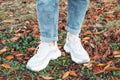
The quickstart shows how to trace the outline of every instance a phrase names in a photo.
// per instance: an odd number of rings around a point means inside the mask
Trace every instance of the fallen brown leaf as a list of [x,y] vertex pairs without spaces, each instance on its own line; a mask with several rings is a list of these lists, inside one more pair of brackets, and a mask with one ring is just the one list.
[[6,45],[4,48],[0,50],[0,55],[4,53],[8,50],[8,47]]
[[30,52],[35,50],[37,48],[27,48],[27,51]]
[[10,23],[11,24],[15,22],[14,20],[4,20],[3,23]]
[[87,31],[83,34],[85,35],[92,34],[92,32],[91,31]]
[[92,67],[92,63],[90,62],[88,63],[84,63],[83,65],[88,68]]
[[2,80],[4,77],[5,76],[0,76],[0,80]]
[[25,21],[26,24],[30,24],[30,22],[29,21]]
[[120,29],[115,32],[115,36],[120,35]]
[[70,73],[70,76],[75,76],[76,78],[77,74],[74,72],[76,71],[70,71],[69,75]]
[[77,80],[83,80],[81,78],[77,78]]
[[65,52],[61,52],[62,57],[63,56],[66,56],[66,53]]
[[107,65],[105,64],[100,63],[96,66],[100,66],[101,67]]
[[120,70],[120,68],[114,67],[108,67],[104,70],[108,71],[115,70]]
[[99,74],[104,72],[104,70],[100,70],[100,71],[93,72],[93,74]]
[[114,77],[114,80],[119,80],[118,77]]
[[82,39],[83,43],[85,41],[87,41],[91,38],[90,37],[86,37]]
[[9,64],[5,63],[1,65],[3,67],[7,69],[10,69],[11,68]]
[[117,55],[120,54],[120,51],[113,51],[113,55]]
[[42,78],[46,80],[50,80],[54,78],[52,77],[46,76],[42,76]]
[[97,59],[101,58],[101,54],[97,53],[94,54],[96,55],[92,57],[92,59],[96,59],[99,58]]
[[110,68],[110,66],[112,63],[112,61],[108,61],[110,62],[107,62],[107,64],[104,68],[104,72],[109,66]]
[[21,33],[17,33],[15,34],[14,35],[14,36],[19,37],[23,36],[23,34]]
[[118,58],[120,57],[120,55],[116,55],[113,57]]
[[9,55],[5,57],[7,60],[10,60],[14,58],[14,56],[13,55]]
[[100,80],[100,77],[96,76],[96,80]]
[[63,74],[62,79],[64,79],[68,77],[70,73],[68,70],[65,74],[64,72],[64,76]]
[[19,38],[20,37],[16,36],[10,39],[12,42],[16,42]]
[[24,54],[23,54],[19,53],[14,56],[19,57],[24,56]]
[[56,68],[55,66],[50,72],[51,72],[52,75],[55,71],[56,69]]

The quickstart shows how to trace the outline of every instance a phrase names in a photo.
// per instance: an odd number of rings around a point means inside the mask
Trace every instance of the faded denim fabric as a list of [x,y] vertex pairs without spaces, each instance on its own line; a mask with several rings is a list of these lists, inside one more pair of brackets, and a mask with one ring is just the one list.
[[[36,0],[36,8],[37,12],[38,22],[40,29],[40,40],[45,42],[49,42],[55,40],[53,41],[58,41],[58,26],[59,10],[59,0]],[[81,26],[83,22],[86,12],[89,2],[89,0],[68,0],[68,17],[66,29],[71,33],[74,34],[79,34],[81,30]]]

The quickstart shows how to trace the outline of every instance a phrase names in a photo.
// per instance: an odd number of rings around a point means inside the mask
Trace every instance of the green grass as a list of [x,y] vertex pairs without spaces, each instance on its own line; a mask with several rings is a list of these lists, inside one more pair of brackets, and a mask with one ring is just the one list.
[[118,44],[116,43],[112,43],[110,46],[113,50],[117,50],[118,48]]
[[117,4],[116,8],[118,9],[116,10],[120,10],[120,4]]

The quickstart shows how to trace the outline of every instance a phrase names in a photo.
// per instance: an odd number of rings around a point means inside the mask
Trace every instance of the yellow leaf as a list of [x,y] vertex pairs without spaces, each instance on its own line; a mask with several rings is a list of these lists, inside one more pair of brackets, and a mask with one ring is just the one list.
[[64,79],[69,76],[70,72],[68,71],[63,75],[62,79]]
[[10,69],[11,68],[9,64],[5,63],[1,65],[3,67],[7,69]]
[[54,78],[52,77],[46,76],[42,76],[42,78],[46,80],[50,80]]
[[101,66],[101,67],[106,65],[104,64],[100,63],[96,66]]

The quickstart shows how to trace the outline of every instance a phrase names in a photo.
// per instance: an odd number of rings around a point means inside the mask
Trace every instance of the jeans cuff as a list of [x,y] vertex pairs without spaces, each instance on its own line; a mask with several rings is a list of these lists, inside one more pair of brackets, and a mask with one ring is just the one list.
[[40,36],[40,40],[43,42],[49,42],[54,41],[58,41],[58,37],[52,37],[52,38]]
[[77,30],[73,29],[69,28],[71,27],[66,26],[66,28],[70,33],[75,35],[80,33],[80,29]]

